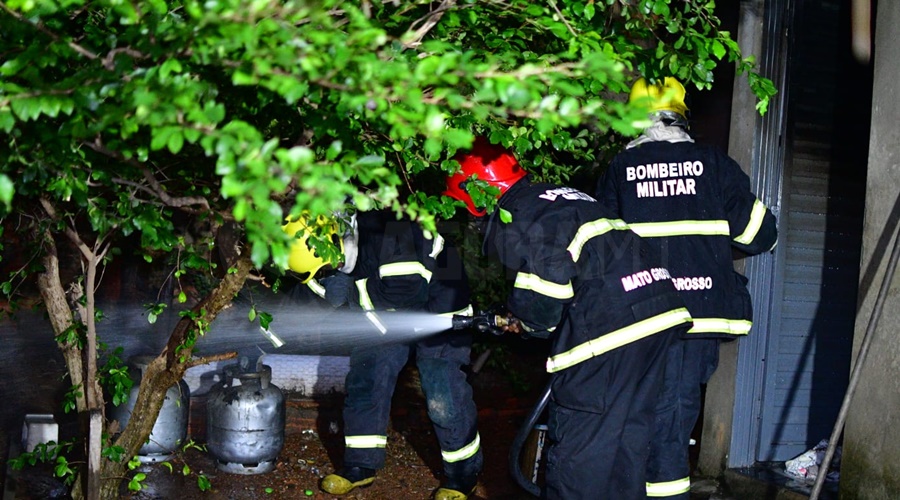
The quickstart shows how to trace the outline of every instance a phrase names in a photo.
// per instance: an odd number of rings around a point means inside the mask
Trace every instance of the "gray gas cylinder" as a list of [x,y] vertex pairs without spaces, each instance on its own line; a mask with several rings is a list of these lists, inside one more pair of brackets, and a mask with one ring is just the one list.
[[255,370],[249,369],[245,360],[240,363],[226,366],[223,372],[223,380],[209,391],[207,402],[207,450],[217,461],[217,468],[226,472],[240,474],[258,474],[274,470],[275,461],[284,444],[285,418],[285,403],[282,391],[271,383],[271,366],[258,364]]
[[[163,404],[148,440],[138,451],[138,459],[143,463],[153,463],[166,461],[171,459],[185,441],[187,435],[189,415],[190,391],[186,381],[182,380],[168,388]],[[110,417],[120,422],[120,428],[124,428],[129,421],[137,399],[141,380],[148,365],[154,358],[150,356],[136,356],[129,359],[129,374],[134,382],[127,401],[123,404],[111,408]]]

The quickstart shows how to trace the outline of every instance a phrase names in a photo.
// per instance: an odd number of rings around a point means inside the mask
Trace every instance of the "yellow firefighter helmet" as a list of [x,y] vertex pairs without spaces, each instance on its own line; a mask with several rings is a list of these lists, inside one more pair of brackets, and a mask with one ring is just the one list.
[[291,245],[288,260],[288,268],[298,274],[302,283],[306,283],[315,277],[317,272],[331,263],[320,256],[315,249],[310,246],[309,238],[313,233],[327,236],[343,255],[344,249],[338,222],[321,215],[312,220],[309,213],[304,211],[299,218],[292,220],[288,219],[286,224],[281,227],[286,233],[296,238]]
[[651,112],[670,111],[675,113],[686,119],[687,117],[688,108],[685,103],[686,93],[685,87],[674,77],[665,77],[662,81],[652,84],[648,83],[644,78],[639,78],[632,86],[629,97],[629,104],[633,104],[638,101],[644,101],[649,103]]

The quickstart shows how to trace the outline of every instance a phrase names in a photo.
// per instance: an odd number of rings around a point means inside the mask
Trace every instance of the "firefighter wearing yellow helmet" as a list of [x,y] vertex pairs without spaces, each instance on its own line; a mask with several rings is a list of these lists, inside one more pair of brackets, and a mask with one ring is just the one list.
[[284,232],[297,238],[291,244],[288,260],[288,268],[296,273],[301,282],[305,284],[311,281],[322,268],[331,264],[323,258],[312,244],[310,237],[314,234],[319,234],[328,237],[342,255],[344,251],[343,238],[340,237],[340,227],[337,221],[323,216],[317,216],[314,221],[308,212],[303,212],[300,217],[293,220],[289,219],[283,227]]
[[632,86],[629,96],[629,103],[649,105],[651,112],[667,112],[674,113],[686,121],[689,110],[685,102],[686,94],[685,87],[676,79],[672,77],[666,77],[661,81],[653,84],[649,83],[643,78],[638,79]]
[[[470,291],[459,252],[455,246],[436,233],[428,233],[407,217],[399,219],[390,211],[357,212],[340,225],[334,218],[320,217],[313,220],[307,215],[285,226],[285,231],[297,237],[290,255],[289,268],[299,275],[302,285],[335,307],[345,306],[364,311],[374,327],[370,337],[361,337],[351,351],[343,413],[345,446],[342,466],[322,479],[321,490],[333,495],[342,495],[375,482],[377,471],[385,466],[391,400],[399,372],[414,354],[441,454],[444,476],[431,498],[438,500],[466,500],[475,490],[484,463],[477,426],[477,411],[463,367],[469,363],[472,338],[469,332],[448,332],[408,342],[389,341],[392,332],[381,320],[380,311],[424,311],[436,315],[471,314]],[[342,254],[341,262],[335,267],[309,244],[312,233],[328,236],[337,241]],[[409,493],[397,492],[397,498],[410,497]]]
[[693,319],[693,326],[667,351],[665,386],[658,404],[647,472],[647,497],[674,500],[688,500],[690,495],[689,441],[701,407],[701,388],[717,368],[720,341],[745,336],[751,329],[752,312],[746,277],[735,272],[732,260],[733,248],[750,256],[772,250],[777,240],[776,217],[750,190],[750,179],[732,158],[715,146],[697,143],[688,132],[685,87],[674,77],[666,77],[654,83],[639,78],[634,84],[629,99],[632,105],[649,107],[649,125],[614,158],[597,185],[596,197],[615,212],[631,229],[661,253]]

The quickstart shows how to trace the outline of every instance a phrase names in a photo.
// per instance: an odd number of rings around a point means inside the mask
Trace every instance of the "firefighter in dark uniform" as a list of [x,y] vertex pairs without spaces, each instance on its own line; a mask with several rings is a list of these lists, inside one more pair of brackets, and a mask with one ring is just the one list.
[[[445,477],[432,497],[439,500],[466,499],[474,490],[484,463],[476,423],[477,413],[471,388],[462,369],[470,360],[471,334],[448,332],[413,343],[377,343],[355,346],[351,352],[344,412],[345,450],[343,467],[323,479],[321,488],[328,493],[339,495],[372,484],[377,470],[384,466],[391,401],[398,375],[414,351],[427,406],[441,449]],[[456,248],[438,234],[423,231],[417,224],[385,211],[374,211],[355,214],[346,237],[334,239],[344,256],[342,265],[336,271],[306,243],[312,229],[307,218],[286,225],[286,231],[300,236],[292,248],[290,266],[313,291],[336,307],[349,303],[351,308],[363,309],[377,327],[381,322],[377,312],[386,310],[427,311],[442,315],[471,314],[470,293],[460,257]],[[338,234],[334,221],[318,218],[316,225],[326,224],[325,233]]]
[[615,158],[598,183],[596,197],[660,252],[693,318],[693,325],[680,341],[673,343],[668,356],[665,389],[657,412],[657,426],[648,472],[647,496],[653,498],[688,499],[690,487],[689,444],[701,408],[701,386],[707,382],[717,367],[720,341],[744,336],[750,331],[752,312],[746,278],[734,270],[732,248],[750,256],[772,250],[776,242],[776,220],[770,210],[751,192],[749,178],[736,162],[716,147],[695,143],[687,131],[687,110],[684,86],[674,78],[667,77],[656,85],[639,78],[633,86],[628,101],[651,106],[650,125]]
[[[469,212],[484,222],[485,251],[493,255],[516,276],[506,306],[528,335],[550,338],[551,350],[545,369],[551,374],[551,398],[549,404],[545,499],[636,499],[644,497],[646,468],[656,400],[662,383],[664,354],[673,340],[690,325],[691,318],[669,276],[651,249],[608,209],[589,196],[572,188],[532,182],[510,152],[479,137],[471,149],[456,156],[462,169],[448,178],[446,195],[465,202]],[[468,188],[473,177],[501,190],[496,210],[490,213],[474,205]]]

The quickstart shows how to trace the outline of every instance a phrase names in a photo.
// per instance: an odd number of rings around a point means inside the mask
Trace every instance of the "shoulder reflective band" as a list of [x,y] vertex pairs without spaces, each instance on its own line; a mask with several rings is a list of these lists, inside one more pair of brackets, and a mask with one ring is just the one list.
[[426,239],[432,240],[432,249],[429,255],[432,259],[436,258],[440,254],[444,247],[445,241],[443,237],[439,234],[433,233],[427,231],[424,232]]
[[480,447],[480,436],[477,432],[473,441],[456,451],[442,451],[441,453],[443,460],[449,463],[459,462],[460,461],[465,460],[475,455]]
[[362,309],[368,311],[374,310],[374,306],[372,302],[371,298],[368,293],[367,286],[367,282],[368,278],[364,278],[355,282],[359,293],[359,304]]
[[575,294],[570,280],[565,284],[560,284],[545,280],[536,275],[521,272],[517,274],[514,286],[516,288],[530,290],[549,297],[562,300],[572,298]]
[[720,333],[734,335],[747,335],[752,327],[752,321],[736,319],[716,318],[695,318],[693,320],[693,327],[688,330],[688,334],[697,333]]
[[387,436],[383,435],[358,435],[356,436],[345,436],[345,444],[347,448],[386,448]]
[[568,368],[591,358],[673,327],[691,322],[691,316],[686,308],[677,308],[611,332],[577,346],[567,351],[551,357],[547,360],[547,372],[552,373]]
[[648,497],[668,497],[690,492],[690,480],[689,476],[684,478],[672,481],[655,483],[646,483],[646,492]]
[[766,212],[767,208],[758,198],[754,203],[748,223],[742,234],[735,238],[734,240],[738,243],[746,245],[751,243],[758,233],[762,225]]
[[379,267],[379,275],[381,278],[393,276],[419,275],[430,283],[432,273],[421,263],[413,261],[406,262],[400,262],[385,264]]
[[438,313],[438,317],[451,317],[455,315],[461,315],[470,316],[474,315],[474,311],[473,307],[470,303],[469,305],[462,309],[455,311],[450,312]]
[[661,237],[695,235],[703,235],[708,236],[717,235],[730,236],[729,224],[727,220],[680,220],[676,221],[649,223],[633,223],[629,224],[630,228],[636,233],[642,237]]
[[589,240],[613,230],[627,230],[629,227],[625,222],[619,219],[600,219],[586,223],[579,228],[574,238],[567,248],[567,250],[572,257],[573,261],[577,262],[584,246]]
[[308,288],[313,292],[320,297],[324,299],[325,297],[325,288],[315,279],[311,279],[307,284]]

